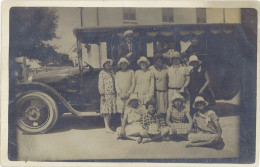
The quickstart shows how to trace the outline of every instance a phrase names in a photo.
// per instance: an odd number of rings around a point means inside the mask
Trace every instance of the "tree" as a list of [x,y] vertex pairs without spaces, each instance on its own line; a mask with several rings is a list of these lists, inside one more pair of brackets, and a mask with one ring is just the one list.
[[53,56],[59,54],[55,50],[53,46],[46,44],[46,41],[51,40],[54,38],[57,38],[55,32],[57,25],[58,18],[57,14],[55,10],[49,8],[23,7],[13,7],[10,11],[10,49],[9,47],[10,53],[10,58],[21,57],[19,56],[24,56],[30,59],[35,59],[43,61],[50,56]]

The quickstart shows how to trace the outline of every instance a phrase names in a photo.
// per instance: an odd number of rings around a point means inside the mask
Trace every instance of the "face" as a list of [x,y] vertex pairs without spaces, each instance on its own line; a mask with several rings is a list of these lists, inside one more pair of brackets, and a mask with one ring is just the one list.
[[137,99],[134,99],[130,101],[130,106],[133,108],[137,108],[139,104]]
[[195,107],[200,110],[202,110],[206,107],[206,103],[202,101],[197,102],[195,103]]
[[125,62],[122,62],[120,65],[120,66],[122,70],[126,70],[128,66],[129,65]]
[[111,70],[112,68],[111,64],[108,62],[104,64],[104,69],[107,70]]
[[156,59],[155,64],[156,67],[161,67],[162,65],[162,60],[160,59]]
[[184,62],[182,63],[187,63],[188,62],[188,58],[187,57],[183,57],[182,61]]
[[145,62],[140,62],[140,65],[141,69],[147,69],[147,63]]
[[178,99],[173,102],[174,106],[178,108],[182,106],[183,104],[182,100],[180,99]]
[[129,34],[125,36],[125,39],[130,42],[132,41],[134,36],[132,35],[134,34]]
[[191,44],[194,45],[196,45],[198,43],[198,39],[194,38],[191,40]]
[[155,106],[151,105],[149,105],[148,108],[148,112],[150,115],[154,115],[155,113]]
[[175,65],[176,66],[180,64],[180,58],[172,58],[173,65]]
[[191,66],[195,68],[199,66],[199,62],[197,61],[193,61],[189,63]]

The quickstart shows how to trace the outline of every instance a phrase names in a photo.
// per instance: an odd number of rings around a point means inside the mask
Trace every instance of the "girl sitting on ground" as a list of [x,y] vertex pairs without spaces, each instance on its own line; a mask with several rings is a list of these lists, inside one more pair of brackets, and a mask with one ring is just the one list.
[[[190,131],[192,127],[192,119],[190,115],[189,108],[189,106],[185,105],[185,99],[181,94],[177,93],[175,93],[172,98],[170,107],[168,108],[167,113],[166,122],[167,124],[170,128],[170,134],[172,134],[172,137],[176,139],[183,139],[181,138],[187,139],[187,136]],[[186,118],[188,121],[188,123],[185,123]]]
[[191,142],[185,146],[187,147],[211,147],[216,149],[219,150],[223,149],[225,145],[222,138],[221,139],[222,131],[222,130],[219,123],[219,119],[215,112],[208,107],[209,103],[207,101],[206,102],[202,96],[197,96],[194,103],[193,104],[193,108],[194,108],[198,109],[197,113],[194,114],[193,121],[195,129],[193,131],[195,132],[193,132],[188,135],[188,140]]
[[135,94],[132,94],[129,98],[129,99],[126,103],[127,105],[125,110],[123,120],[122,118],[122,123],[121,127],[117,128],[118,139],[119,138],[125,138],[133,140],[137,140],[139,144],[141,142],[139,137],[142,130],[141,119],[142,118],[141,115],[143,112],[143,108],[140,104],[140,101]]
[[[141,124],[142,122],[143,131],[139,134],[141,135],[140,140],[141,141],[142,139],[142,143],[145,143],[166,137],[169,133],[169,130],[165,123],[165,121],[161,113],[160,112],[156,112],[156,104],[152,101],[148,101],[145,106],[147,111],[146,112],[143,116],[142,114],[142,119]],[[144,138],[146,139],[143,139]]]

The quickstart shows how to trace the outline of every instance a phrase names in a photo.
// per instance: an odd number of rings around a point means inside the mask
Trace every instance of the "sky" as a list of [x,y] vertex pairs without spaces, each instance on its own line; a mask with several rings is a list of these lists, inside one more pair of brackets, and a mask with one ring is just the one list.
[[56,36],[57,34],[58,39],[53,39],[52,41],[48,41],[49,44],[57,46],[57,51],[63,53],[67,53],[72,59],[72,57],[76,57],[77,55],[73,50],[74,48],[71,49],[71,48],[76,42],[76,38],[73,34],[73,29],[80,26],[80,9],[78,8],[65,8],[59,7],[61,8],[52,8],[55,9],[57,11],[58,17],[58,23],[56,31]]

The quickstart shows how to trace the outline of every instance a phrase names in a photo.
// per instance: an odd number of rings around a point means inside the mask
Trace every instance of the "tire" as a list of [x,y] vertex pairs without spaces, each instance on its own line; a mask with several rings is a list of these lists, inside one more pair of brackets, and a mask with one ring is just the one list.
[[36,92],[31,92],[21,97],[16,103],[17,119],[16,119],[18,127],[23,131],[27,133],[33,134],[44,133],[50,130],[55,124],[57,120],[58,116],[58,110],[55,101],[47,94],[42,92],[34,91]]

